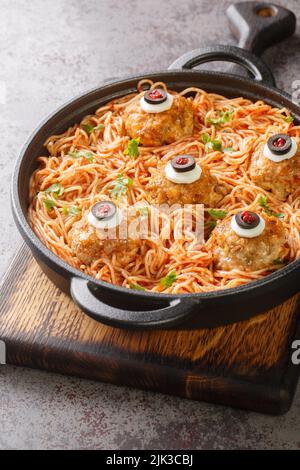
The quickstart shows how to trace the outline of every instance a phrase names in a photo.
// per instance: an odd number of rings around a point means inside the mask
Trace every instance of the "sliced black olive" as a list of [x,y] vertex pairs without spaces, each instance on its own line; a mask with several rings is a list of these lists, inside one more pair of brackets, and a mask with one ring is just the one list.
[[176,172],[185,172],[190,171],[194,169],[196,165],[195,159],[192,156],[188,155],[178,155],[172,159],[171,164],[173,168]]
[[242,211],[237,214],[236,213],[235,219],[238,226],[244,229],[252,229],[258,226],[260,220],[259,216],[255,213],[251,211]]
[[160,88],[156,88],[156,89],[149,90],[145,92],[144,97],[144,98],[147,103],[157,105],[155,104],[160,104],[166,101],[167,99],[167,95],[166,91]]
[[92,206],[91,211],[94,217],[98,220],[107,220],[112,218],[116,213],[116,206],[113,202],[109,201],[101,201],[103,202],[99,202]]
[[290,136],[286,134],[275,134],[269,138],[267,143],[269,150],[273,153],[278,155],[282,155],[286,153],[290,150],[292,145],[292,141]]

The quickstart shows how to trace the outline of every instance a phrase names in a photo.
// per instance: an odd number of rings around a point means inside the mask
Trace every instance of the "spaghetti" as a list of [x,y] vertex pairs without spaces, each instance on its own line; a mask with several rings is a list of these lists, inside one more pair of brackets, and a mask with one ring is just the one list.
[[[290,122],[288,110],[275,108],[261,101],[254,102],[240,97],[231,99],[215,94],[209,94],[198,88],[188,88],[180,93],[192,101],[194,109],[194,131],[192,136],[183,138],[172,144],[160,147],[139,147],[139,156],[133,160],[125,151],[130,139],[124,132],[123,113],[127,106],[142,96],[144,86],[167,88],[163,83],[154,83],[143,79],[138,85],[137,92],[110,102],[62,134],[49,137],[45,144],[50,156],[38,157],[39,167],[33,174],[30,181],[30,202],[28,216],[34,232],[49,249],[72,266],[98,279],[126,287],[146,289],[153,292],[176,293],[193,293],[235,287],[260,278],[279,268],[275,265],[269,269],[249,272],[240,270],[220,271],[214,267],[213,256],[208,243],[195,250],[188,250],[185,240],[172,238],[144,239],[139,241],[139,253],[129,258],[128,264],[120,263],[115,253],[105,254],[91,263],[84,264],[73,254],[69,241],[69,234],[75,222],[86,216],[92,205],[99,201],[111,198],[112,189],[120,175],[133,183],[126,187],[127,199],[130,205],[138,203],[143,207],[148,204],[147,185],[151,175],[151,169],[156,168],[159,161],[169,161],[176,155],[187,153],[193,156],[197,162],[207,167],[229,191],[217,206],[230,216],[242,209],[252,210],[257,207],[262,196],[266,196],[271,211],[284,214],[283,222],[286,233],[289,262],[300,256],[300,187],[283,202],[254,184],[250,179],[248,168],[251,154],[269,135],[286,132],[300,142],[300,126],[295,126]],[[211,141],[221,142],[222,149],[206,151],[203,134]],[[221,126],[213,125],[214,119],[221,114],[231,118]],[[206,211],[207,220],[211,219]],[[176,231],[175,222],[172,229]]]

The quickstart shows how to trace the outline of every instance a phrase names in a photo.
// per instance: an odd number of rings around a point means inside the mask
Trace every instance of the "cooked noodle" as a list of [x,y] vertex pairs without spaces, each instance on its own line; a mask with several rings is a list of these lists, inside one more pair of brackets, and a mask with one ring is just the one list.
[[[195,108],[195,125],[193,135],[166,146],[153,148],[139,146],[139,158],[132,159],[124,153],[130,138],[124,134],[123,112],[127,105],[142,96],[144,84],[158,87],[147,79],[138,83],[138,92],[113,101],[98,109],[94,115],[86,116],[79,125],[75,125],[62,134],[49,137],[45,144],[50,155],[39,157],[39,168],[31,175],[29,219],[35,233],[49,249],[72,266],[98,279],[127,287],[137,284],[152,292],[179,293],[192,293],[234,287],[265,276],[279,267],[252,272],[238,270],[224,271],[216,270],[213,265],[211,252],[207,244],[194,251],[188,250],[185,240],[146,239],[140,241],[140,252],[126,267],[119,265],[115,255],[104,255],[90,265],[84,265],[72,252],[68,242],[68,234],[74,223],[87,214],[93,204],[100,200],[110,199],[112,184],[120,173],[132,179],[133,185],[128,187],[127,196],[130,205],[140,201],[143,206],[147,203],[147,192],[145,188],[149,180],[151,168],[155,168],[160,160],[167,161],[177,154],[188,153],[200,163],[206,165],[222,184],[228,188],[229,192],[218,205],[232,216],[242,208],[253,209],[257,207],[259,196],[267,195],[270,208],[276,212],[285,214],[283,222],[285,228],[290,262],[300,256],[300,187],[284,202],[278,200],[272,194],[253,184],[248,173],[249,157],[258,144],[272,134],[287,132],[299,142],[300,126],[295,126],[284,119],[290,112],[286,109],[274,108],[262,101],[252,102],[243,98],[228,99],[216,94],[209,94],[195,87],[184,90],[180,94],[190,96]],[[235,110],[234,118],[221,128],[204,124],[207,118],[217,116],[219,112]],[[231,152],[212,151],[206,154],[201,136],[205,133],[222,142],[222,148],[231,147]],[[64,192],[58,199],[44,191],[55,183],[60,183],[64,188]],[[92,152],[96,160],[90,162],[85,158],[74,158],[68,154],[80,150]],[[176,272],[176,279],[170,287],[165,287],[158,281],[171,272]],[[102,124],[104,128],[99,128],[90,134],[80,126],[89,124],[94,127]],[[53,203],[53,211],[45,206],[45,197]]]

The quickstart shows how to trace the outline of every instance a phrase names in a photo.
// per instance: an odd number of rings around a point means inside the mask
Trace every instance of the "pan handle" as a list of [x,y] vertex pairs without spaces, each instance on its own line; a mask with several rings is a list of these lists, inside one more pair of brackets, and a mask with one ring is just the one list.
[[296,17],[293,12],[281,6],[268,2],[250,1],[236,3],[230,6],[227,10],[227,16],[230,28],[233,34],[239,42],[238,46],[259,55],[267,48],[285,39],[290,36],[295,32],[296,24]]
[[276,86],[274,77],[269,67],[259,58],[250,52],[235,46],[219,45],[213,46],[206,46],[189,52],[183,55],[170,65],[169,70],[187,69],[191,69],[197,66],[208,62],[217,61],[233,62],[242,66],[254,76],[255,80],[262,82],[271,86]]
[[[111,304],[109,300],[101,301],[93,292],[93,284],[83,278],[73,277],[71,280],[71,296],[75,303],[80,307],[82,311],[95,320],[105,324],[119,328],[151,329],[160,328],[171,328],[179,324],[187,318],[195,310],[195,306],[199,308],[199,303],[192,299],[178,298],[164,301],[162,308],[153,309],[148,311],[142,308],[139,310],[128,310],[116,307]],[[134,298],[135,305],[143,305],[142,300],[140,303],[138,298]],[[117,301],[122,304],[122,297]],[[116,294],[114,304],[117,298],[119,294]],[[137,297],[139,292],[135,292]]]

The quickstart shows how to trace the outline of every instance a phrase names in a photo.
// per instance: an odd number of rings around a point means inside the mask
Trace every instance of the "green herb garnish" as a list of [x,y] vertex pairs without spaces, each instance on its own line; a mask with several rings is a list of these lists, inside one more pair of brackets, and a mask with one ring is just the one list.
[[212,140],[210,136],[206,133],[202,135],[202,139],[205,145],[205,152],[208,153],[212,151],[222,151],[222,145],[221,141],[217,140]]
[[129,155],[131,158],[135,159],[139,154],[139,149],[138,147],[140,142],[140,138],[135,138],[137,139],[131,139],[128,144],[126,149],[124,152],[125,155]]
[[176,280],[176,273],[177,272],[173,271],[166,276],[160,279],[160,285],[166,288],[168,288],[172,286],[172,285]]
[[213,209],[208,209],[207,211],[210,216],[214,219],[224,219],[227,215],[227,211],[223,210]]
[[259,200],[258,201],[259,205],[263,208],[267,215],[272,216],[274,216],[278,218],[284,218],[284,214],[282,213],[276,213],[269,207],[266,196],[260,196]]
[[133,180],[129,177],[124,177],[122,173],[117,176],[117,180],[112,182],[113,188],[110,193],[112,198],[117,199],[119,199],[127,194],[128,187],[133,185]]
[[273,264],[275,265],[279,265],[283,264],[283,260],[279,259],[281,258],[276,258],[278,259],[273,260]]
[[230,110],[225,111],[221,111],[218,118],[208,118],[206,119],[206,123],[212,124],[216,126],[220,126],[228,122],[232,119],[234,111],[232,110]]
[[145,288],[136,283],[131,283],[130,286],[130,288],[138,291],[145,291]]
[[89,151],[81,150],[79,151],[73,151],[68,153],[69,156],[76,159],[83,158],[85,158],[89,163],[93,163],[95,161],[95,157],[93,153]]
[[138,211],[141,216],[147,216],[149,212],[148,207],[146,206],[144,207],[140,207],[139,206]]
[[55,206],[56,208],[56,205],[55,201],[54,201],[50,199],[47,198],[43,200],[44,203],[47,210],[48,211],[54,210],[53,209]]
[[74,206],[69,207],[65,206],[63,208],[63,214],[67,216],[67,215],[76,216],[80,214],[83,208]]
[[81,124],[81,128],[87,132],[89,134],[90,134],[94,131],[95,127],[89,124]]
[[292,123],[294,120],[294,119],[291,115],[289,116],[285,116],[284,115],[283,120],[288,123]]
[[209,228],[211,232],[213,229],[214,231],[214,227],[215,228],[217,223],[216,220],[213,220],[205,222],[205,227]]
[[53,184],[48,188],[44,191],[47,193],[51,193],[55,199],[58,199],[64,192],[64,188],[60,183],[56,183],[54,184]]

